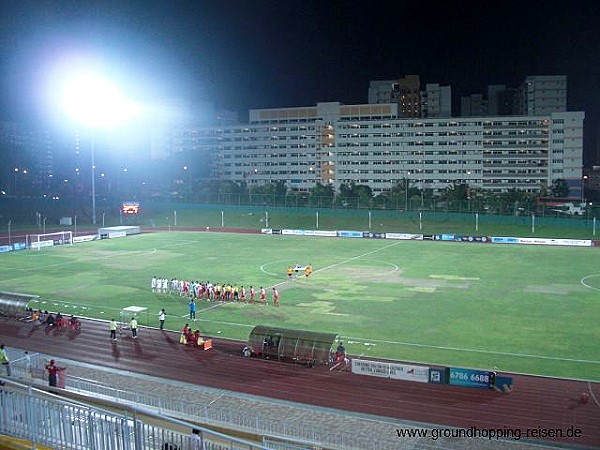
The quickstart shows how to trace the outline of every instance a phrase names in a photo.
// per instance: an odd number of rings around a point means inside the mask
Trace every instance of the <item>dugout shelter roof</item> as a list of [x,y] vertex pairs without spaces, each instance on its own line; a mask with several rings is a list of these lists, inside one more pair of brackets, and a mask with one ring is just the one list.
[[0,315],[3,315],[13,317],[17,317],[26,316],[28,305],[30,301],[39,299],[40,296],[15,293],[11,292],[0,292]]
[[248,343],[256,356],[283,361],[288,361],[311,365],[318,364],[329,364],[334,350],[334,345],[338,339],[338,334],[264,326],[255,326],[249,336]]

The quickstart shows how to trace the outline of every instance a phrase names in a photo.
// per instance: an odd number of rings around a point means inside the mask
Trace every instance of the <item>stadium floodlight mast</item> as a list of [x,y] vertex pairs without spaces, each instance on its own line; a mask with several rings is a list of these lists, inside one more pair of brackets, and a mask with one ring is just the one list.
[[89,129],[91,133],[92,215],[92,223],[96,225],[95,135],[96,130],[112,128],[122,124],[138,113],[138,105],[124,96],[116,85],[106,77],[91,70],[81,70],[69,74],[63,81],[62,97],[63,107],[68,116],[76,123]]

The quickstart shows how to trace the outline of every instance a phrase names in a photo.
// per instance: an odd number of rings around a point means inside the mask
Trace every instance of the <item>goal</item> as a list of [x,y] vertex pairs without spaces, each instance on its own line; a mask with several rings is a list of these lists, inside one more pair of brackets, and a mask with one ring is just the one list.
[[27,241],[28,247],[39,250],[40,248],[58,245],[73,245],[73,240],[72,231],[62,231],[60,232],[49,233],[41,234],[33,234],[27,235]]

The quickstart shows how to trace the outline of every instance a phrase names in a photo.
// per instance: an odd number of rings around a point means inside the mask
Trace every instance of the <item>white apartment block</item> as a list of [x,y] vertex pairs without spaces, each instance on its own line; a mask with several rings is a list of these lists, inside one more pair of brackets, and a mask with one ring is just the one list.
[[427,83],[425,90],[421,94],[421,117],[425,118],[438,117],[452,117],[452,103],[451,86],[441,86],[436,83]]
[[202,134],[210,137],[210,145],[199,145],[211,154],[214,164],[212,173],[214,178],[253,185],[281,181],[292,191],[306,191],[317,184],[332,184],[337,191],[343,183],[365,184],[371,187],[375,194],[388,190],[401,180],[408,179],[411,185],[438,193],[449,185],[465,183],[472,187],[494,192],[503,192],[514,189],[536,192],[558,179],[565,179],[575,185],[582,178],[583,112],[564,112],[538,116],[496,116],[415,119],[398,119],[397,104],[343,105],[334,101],[310,107],[250,110],[248,124],[215,128]]
[[397,80],[379,80],[375,81],[370,81],[368,92],[368,104],[388,104],[394,102],[393,95],[394,91],[393,87]]
[[567,110],[567,77],[564,75],[554,75],[550,76],[527,76],[521,87],[521,107],[525,114],[531,116],[547,115],[556,112],[563,112]]

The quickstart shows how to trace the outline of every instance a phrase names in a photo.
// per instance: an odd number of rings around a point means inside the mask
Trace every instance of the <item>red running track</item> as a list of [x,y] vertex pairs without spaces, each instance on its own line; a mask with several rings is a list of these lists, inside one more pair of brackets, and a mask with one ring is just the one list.
[[[600,448],[600,384],[529,376],[513,375],[513,393],[503,394],[493,391],[393,380],[352,374],[347,371],[330,371],[324,367],[309,368],[298,365],[254,358],[241,358],[243,343],[214,339],[214,350],[206,351],[179,345],[178,333],[142,328],[139,339],[134,340],[127,334],[115,345],[109,340],[107,322],[84,320],[82,332],[34,329],[30,323],[0,317],[0,344],[78,361],[254,395],[400,419],[456,427],[501,428],[543,430],[560,430],[565,434],[569,428],[581,430],[581,437],[554,439],[564,444],[586,448]],[[583,393],[591,395],[587,404],[580,401]]]

